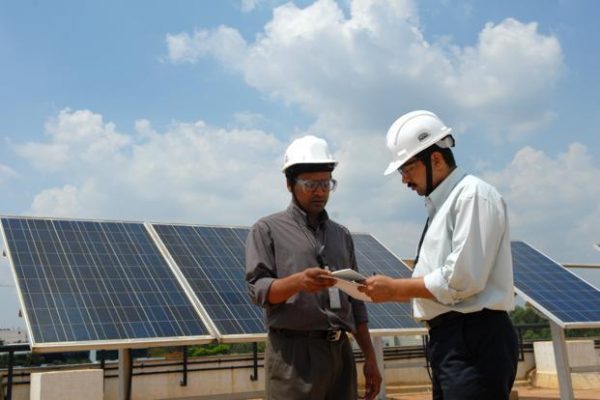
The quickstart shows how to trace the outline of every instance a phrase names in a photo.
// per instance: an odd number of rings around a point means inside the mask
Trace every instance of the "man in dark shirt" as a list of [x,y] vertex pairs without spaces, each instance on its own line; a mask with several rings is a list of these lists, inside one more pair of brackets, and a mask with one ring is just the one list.
[[332,287],[336,281],[330,278],[331,270],[347,268],[357,269],[352,237],[346,228],[329,219],[325,208],[331,191],[335,189],[336,183],[331,174],[337,164],[324,140],[313,136],[305,136],[292,142],[286,152],[283,169],[292,200],[286,210],[260,219],[252,228],[246,243],[246,279],[252,300],[264,308],[269,332],[266,356],[266,393],[269,400],[357,400],[357,378],[355,361],[346,332],[352,332],[365,356],[364,370],[366,386],[365,399],[373,399],[379,391],[381,380],[368,330],[367,312],[365,304]]

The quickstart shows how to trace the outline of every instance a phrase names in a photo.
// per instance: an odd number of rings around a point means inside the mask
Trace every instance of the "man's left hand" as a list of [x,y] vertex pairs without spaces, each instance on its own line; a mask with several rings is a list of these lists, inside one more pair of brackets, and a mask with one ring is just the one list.
[[379,393],[382,380],[382,377],[378,369],[375,357],[370,357],[365,359],[363,370],[365,378],[365,400],[374,400],[378,393]]

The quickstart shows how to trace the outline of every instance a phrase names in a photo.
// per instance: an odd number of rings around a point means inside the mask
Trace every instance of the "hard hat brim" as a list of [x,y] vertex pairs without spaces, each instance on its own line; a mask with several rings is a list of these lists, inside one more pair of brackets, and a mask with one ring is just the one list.
[[316,160],[308,162],[301,162],[303,161],[294,162],[284,165],[282,169],[281,168],[281,172],[285,173],[288,168],[298,165],[305,165],[303,164],[310,165],[312,164],[317,165],[321,165],[332,164],[335,168],[338,164],[338,161],[337,161],[330,159],[323,159],[321,160]]
[[398,169],[404,162],[401,160],[397,160],[390,162],[383,175],[388,175],[398,170]]

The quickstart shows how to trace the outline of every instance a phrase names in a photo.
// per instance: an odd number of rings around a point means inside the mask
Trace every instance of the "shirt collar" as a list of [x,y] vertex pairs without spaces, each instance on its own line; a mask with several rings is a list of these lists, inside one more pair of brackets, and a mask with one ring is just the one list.
[[448,197],[454,188],[462,179],[466,175],[460,167],[456,167],[431,193],[425,200],[429,218],[431,219],[439,208]]
[[[310,226],[307,213],[298,206],[296,202],[292,200],[287,208],[287,212],[291,214],[292,218],[296,221],[306,226]],[[319,216],[319,225],[322,226],[325,222],[329,220],[328,214],[326,210],[323,210]]]

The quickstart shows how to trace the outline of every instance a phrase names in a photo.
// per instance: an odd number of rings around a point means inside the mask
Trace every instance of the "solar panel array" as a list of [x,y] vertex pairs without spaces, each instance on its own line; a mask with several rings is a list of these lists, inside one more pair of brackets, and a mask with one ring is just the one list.
[[[265,337],[262,309],[250,302],[245,283],[245,242],[249,228],[156,224],[145,226],[141,223],[85,221],[16,217],[4,217],[0,219],[4,241],[15,276],[33,347],[41,348],[63,342],[78,348],[101,341],[104,348],[130,346],[132,342],[149,344],[186,342],[205,343],[214,339],[237,340]],[[563,327],[600,327],[600,291],[525,243],[512,242],[515,285],[520,294]],[[412,271],[372,236],[367,234],[353,234],[358,265],[364,275],[381,274],[398,278],[409,278]],[[420,331],[423,327],[413,320],[410,303],[367,304],[370,330],[393,334]]]
[[32,346],[53,343],[107,341],[115,343],[134,340],[160,340],[194,336],[200,338],[208,335],[208,331],[143,225],[138,223],[74,221],[24,218],[1,218],[3,231],[31,334]]
[[561,326],[566,327],[600,327],[600,291],[583,280],[573,273],[525,243],[520,241],[512,241],[511,246],[512,250],[515,286],[520,295],[526,299]]

